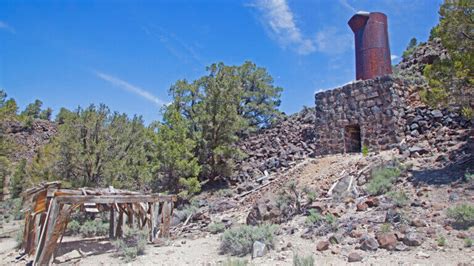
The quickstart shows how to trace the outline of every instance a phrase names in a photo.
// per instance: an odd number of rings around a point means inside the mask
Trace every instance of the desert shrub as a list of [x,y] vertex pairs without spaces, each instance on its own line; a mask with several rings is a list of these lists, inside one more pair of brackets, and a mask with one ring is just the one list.
[[252,246],[255,241],[259,241],[265,244],[269,248],[273,248],[274,244],[274,235],[277,228],[275,225],[270,225],[266,224],[264,225],[256,226],[252,226],[244,225],[237,228],[232,228],[225,231],[222,236],[220,248],[221,252],[225,254],[228,253],[232,255],[244,256],[252,251]]
[[448,209],[447,212],[447,216],[452,219],[454,220],[454,225],[460,228],[466,229],[473,225],[474,225],[474,205],[468,204],[462,204]]
[[381,225],[380,230],[381,233],[387,233],[391,232],[391,225],[389,223],[385,223]]
[[335,226],[337,222],[337,218],[332,214],[330,213],[326,215],[325,218],[326,223],[332,226]]
[[365,157],[368,156],[369,152],[368,146],[364,145],[362,145],[361,151],[363,156]]
[[135,228],[126,228],[124,231],[123,237],[113,242],[113,244],[116,248],[119,254],[124,257],[125,261],[129,262],[134,260],[138,256],[144,254],[147,242],[148,236],[148,230],[142,230]]
[[394,204],[399,207],[402,207],[407,205],[409,201],[408,195],[405,192],[401,191],[390,191],[387,196]]
[[464,179],[463,177],[464,182],[469,182],[474,181],[474,173],[466,172],[464,175]]
[[464,241],[464,247],[472,247],[473,243],[473,240],[470,238],[466,238]]
[[445,246],[446,244],[446,238],[443,236],[439,236],[436,240],[438,246]]
[[103,236],[108,234],[109,226],[109,224],[98,220],[87,220],[80,228],[80,232],[83,237]]
[[225,225],[223,223],[219,222],[217,223],[212,223],[208,226],[209,232],[213,233],[211,234],[216,234],[224,231],[225,229]]
[[215,194],[220,197],[226,197],[230,198],[233,197],[234,193],[233,190],[229,189],[223,189],[216,191],[216,193]]
[[308,203],[309,204],[313,203],[316,199],[317,198],[317,194],[316,191],[313,190],[308,188],[309,187],[305,187],[303,190],[303,191],[306,195],[306,196]]
[[220,265],[225,266],[244,266],[248,265],[248,261],[247,260],[243,260],[235,259],[228,258],[228,259]]
[[367,192],[371,195],[378,195],[386,193],[391,188],[397,177],[399,177],[401,173],[401,169],[397,166],[390,166],[386,167],[376,168],[372,173],[372,178],[367,185]]
[[0,209],[4,210],[5,211],[3,215],[4,219],[5,217],[5,222],[8,222],[12,220],[21,220],[24,218],[24,214],[21,209],[22,209],[22,202],[21,198],[16,198],[12,199],[6,200],[0,203]]
[[322,220],[323,222],[323,217],[316,211],[312,209],[310,209],[309,212],[309,214],[306,219],[305,222],[307,225],[314,225],[320,223]]
[[469,107],[462,107],[461,111],[461,115],[467,120],[472,120],[474,117],[474,112],[473,108]]
[[299,254],[294,254],[293,259],[293,266],[314,266],[315,264],[314,258],[312,255],[304,256],[304,257],[297,255]]
[[72,220],[68,223],[67,228],[67,234],[70,235],[75,235],[79,234],[81,227],[80,222],[76,220]]

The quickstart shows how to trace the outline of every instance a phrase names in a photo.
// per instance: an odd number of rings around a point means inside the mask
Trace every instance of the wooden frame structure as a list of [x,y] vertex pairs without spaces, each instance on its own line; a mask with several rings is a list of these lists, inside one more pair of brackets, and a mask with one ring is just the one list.
[[122,227],[125,222],[131,227],[136,226],[140,228],[147,226],[150,230],[149,239],[152,243],[159,237],[170,237],[170,225],[174,204],[177,199],[175,195],[145,194],[130,191],[114,189],[112,186],[107,189],[91,189],[87,188],[75,189],[61,189],[61,182],[49,182],[23,192],[23,197],[25,208],[25,220],[22,247],[27,255],[34,255],[33,265],[48,265],[57,247],[63,236],[71,214],[77,210],[96,213],[107,210],[110,214],[109,226],[109,238],[113,239],[121,237],[123,233]]

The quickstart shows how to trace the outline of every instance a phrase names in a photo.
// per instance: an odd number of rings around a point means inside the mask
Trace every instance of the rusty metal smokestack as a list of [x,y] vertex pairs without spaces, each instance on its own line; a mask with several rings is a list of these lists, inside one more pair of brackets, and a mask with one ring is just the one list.
[[387,25],[387,17],[385,14],[378,12],[359,12],[351,18],[348,23],[354,33],[355,39],[356,69],[356,80],[374,79],[375,77],[393,73],[392,72]]

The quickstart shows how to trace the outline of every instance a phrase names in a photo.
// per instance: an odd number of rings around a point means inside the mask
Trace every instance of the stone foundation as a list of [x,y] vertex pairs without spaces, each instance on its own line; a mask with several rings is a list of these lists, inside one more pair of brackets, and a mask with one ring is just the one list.
[[394,143],[398,143],[403,139],[405,126],[404,115],[405,100],[408,96],[407,85],[401,79],[396,79],[391,76],[384,76],[371,80],[358,81],[332,90],[321,92],[315,95],[316,112],[315,131],[315,150],[318,155],[353,152],[360,152],[363,146],[368,147],[369,151],[376,151],[390,149]]

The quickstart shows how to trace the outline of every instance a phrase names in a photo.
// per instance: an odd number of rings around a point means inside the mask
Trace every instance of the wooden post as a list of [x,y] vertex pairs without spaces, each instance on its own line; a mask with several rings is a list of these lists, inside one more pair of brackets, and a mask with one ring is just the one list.
[[172,207],[171,202],[165,201],[163,204],[162,210],[160,230],[160,236],[163,237],[168,238],[169,236],[170,231],[171,209]]
[[115,234],[115,220],[114,205],[110,205],[110,209],[109,226],[109,239],[115,239],[116,235]]
[[127,223],[130,228],[133,228],[134,216],[133,218],[134,214],[134,213],[132,204],[128,203],[127,206],[127,212],[128,210],[127,217]]
[[116,227],[115,237],[117,238],[121,238],[123,235],[123,228],[122,230],[123,222],[123,210],[122,212],[119,208],[118,213],[118,219]]
[[[53,198],[50,203],[46,219],[46,224],[43,225],[38,247],[37,248],[35,257],[33,265],[39,264],[41,265],[49,263],[49,258],[44,257],[46,253],[45,250],[51,248],[46,245],[49,241],[54,227],[56,222],[56,220],[60,210],[60,207],[55,198]],[[48,259],[48,261],[45,260]]]

